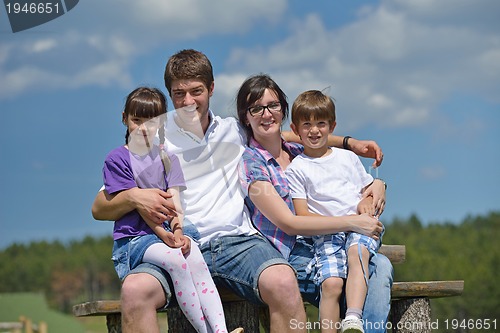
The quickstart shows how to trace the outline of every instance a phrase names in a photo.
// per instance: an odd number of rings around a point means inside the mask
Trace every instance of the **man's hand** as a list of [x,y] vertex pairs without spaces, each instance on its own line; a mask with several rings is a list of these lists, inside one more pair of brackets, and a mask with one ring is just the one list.
[[156,224],[160,224],[166,221],[169,221],[177,215],[173,201],[170,194],[159,189],[143,189],[135,188],[128,191],[134,191],[129,194],[133,202],[136,209],[144,220],[152,222]]
[[383,160],[383,153],[381,149],[375,141],[362,140],[358,140],[351,137],[348,142],[349,149],[359,156],[376,159],[375,160],[372,165],[373,169],[381,165]]

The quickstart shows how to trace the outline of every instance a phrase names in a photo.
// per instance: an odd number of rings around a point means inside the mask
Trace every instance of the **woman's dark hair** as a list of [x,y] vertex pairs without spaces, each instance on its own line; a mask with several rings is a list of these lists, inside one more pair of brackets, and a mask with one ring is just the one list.
[[266,89],[273,91],[278,97],[281,107],[283,118],[284,121],[288,116],[288,107],[287,96],[270,76],[266,74],[260,74],[249,77],[245,80],[238,91],[236,99],[238,119],[240,124],[246,132],[248,140],[254,135],[251,127],[247,121],[247,111],[249,107],[253,106],[255,102],[262,98]]

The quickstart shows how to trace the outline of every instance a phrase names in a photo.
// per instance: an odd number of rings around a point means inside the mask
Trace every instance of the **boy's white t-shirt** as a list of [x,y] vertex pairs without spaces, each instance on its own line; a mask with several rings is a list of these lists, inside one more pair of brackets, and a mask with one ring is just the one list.
[[372,182],[373,178],[365,169],[357,155],[350,151],[331,147],[332,152],[328,155],[320,158],[312,158],[302,154],[296,157],[287,168],[285,172],[290,188],[292,198],[306,199],[311,212],[327,216],[343,216],[353,214],[357,214],[357,206],[361,198],[361,190]]

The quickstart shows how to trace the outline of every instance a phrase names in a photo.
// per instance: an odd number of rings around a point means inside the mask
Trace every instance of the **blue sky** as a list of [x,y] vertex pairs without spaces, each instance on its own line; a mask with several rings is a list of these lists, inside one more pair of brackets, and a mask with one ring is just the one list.
[[[234,99],[237,88],[247,76],[261,72],[269,73],[286,92],[291,102],[303,90],[327,88],[337,105],[337,134],[376,140],[384,149],[385,159],[378,173],[389,185],[384,219],[405,218],[414,213],[425,223],[459,222],[468,215],[477,215],[500,210],[498,190],[500,183],[500,23],[500,1],[492,0],[285,1],[119,0],[86,0],[64,15],[43,25],[12,34],[4,7],[0,9],[0,112],[4,126],[0,132],[2,162],[0,166],[0,248],[19,242],[81,239],[86,235],[111,235],[112,223],[94,221],[90,212],[92,201],[102,182],[101,170],[105,154],[123,142],[124,128],[119,120],[125,96],[138,85],[152,85],[164,90],[163,72],[167,57],[181,49],[194,48],[205,52],[213,63],[215,74],[215,93],[210,105],[216,114],[234,115]],[[372,161],[363,160],[367,168]]]

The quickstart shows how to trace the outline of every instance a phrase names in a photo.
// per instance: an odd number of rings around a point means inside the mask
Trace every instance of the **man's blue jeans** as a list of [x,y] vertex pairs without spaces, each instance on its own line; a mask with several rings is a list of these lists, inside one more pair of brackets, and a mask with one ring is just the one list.
[[[393,280],[393,267],[389,260],[381,254],[376,254],[370,261],[370,271],[368,291],[363,311],[363,317],[365,333],[373,333],[386,332],[386,324],[390,308],[391,289]],[[299,286],[301,292],[304,300],[316,306],[319,305],[320,288],[314,284],[313,279],[315,273],[314,271],[307,273],[306,268],[313,256],[313,251],[312,240],[309,238],[302,238],[297,240],[289,259],[290,264],[296,269]]]

